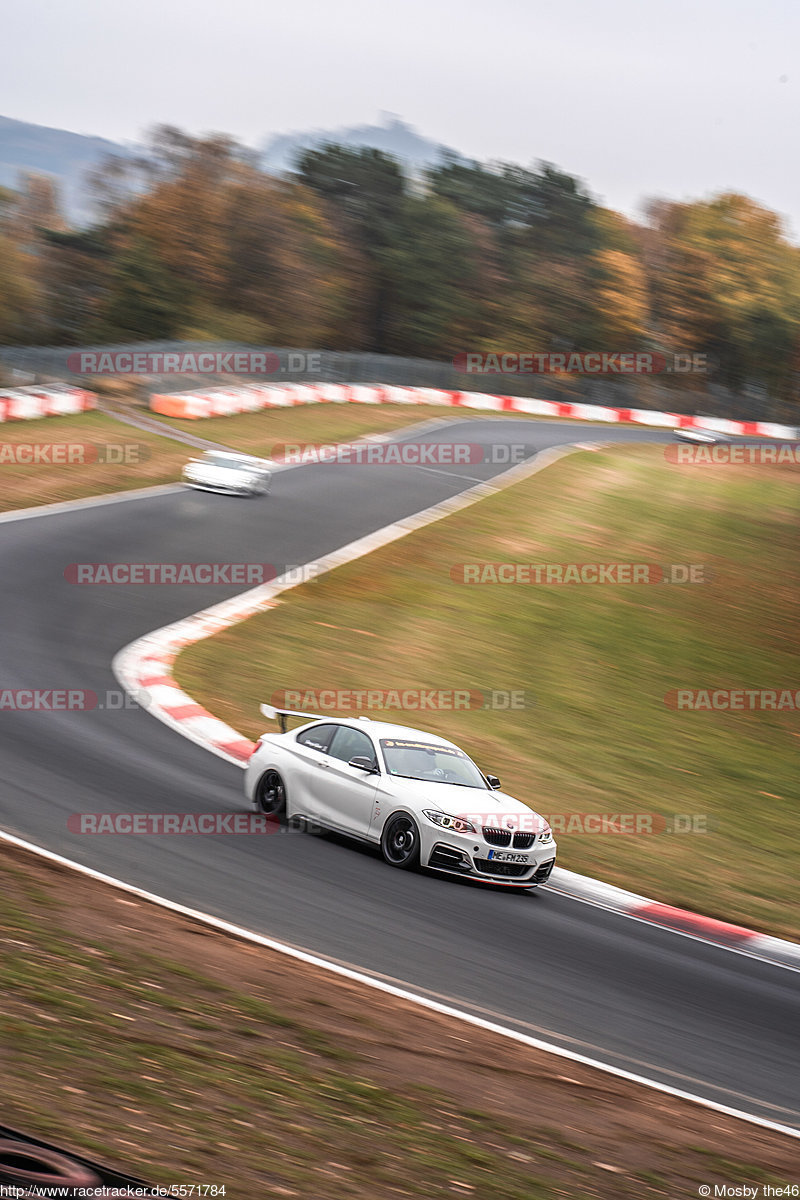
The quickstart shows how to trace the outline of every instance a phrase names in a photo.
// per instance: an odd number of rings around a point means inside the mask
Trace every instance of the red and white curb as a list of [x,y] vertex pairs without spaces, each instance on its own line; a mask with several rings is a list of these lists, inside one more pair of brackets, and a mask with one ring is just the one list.
[[37,419],[49,416],[71,415],[96,408],[96,397],[91,393],[82,389],[68,385],[50,385],[46,387],[35,385],[28,387],[13,389],[0,389],[0,422]]
[[[256,747],[254,743],[212,714],[181,689],[171,674],[177,655],[187,647],[277,605],[282,594],[298,586],[297,571],[290,577],[283,576],[151,633],[121,649],[111,664],[119,684],[150,714],[204,748],[243,768]],[[800,970],[800,945],[655,901],[598,880],[556,867],[547,887],[562,894],[669,930],[780,965]],[[580,447],[559,447],[540,453],[534,461],[521,464],[452,498],[340,548],[309,565],[315,577],[356,560],[529,477]]]
[[151,395],[149,408],[163,415],[185,419],[203,419],[273,408],[317,403],[414,404],[597,422],[631,424],[662,428],[699,429],[722,434],[795,440],[800,434],[797,428],[769,422],[733,420],[630,408],[615,408],[583,403],[563,403],[531,398],[426,388],[319,383],[276,385],[242,385]]
[[607,883],[556,867],[548,884],[549,889],[591,904],[679,934],[709,943],[778,965],[800,971],[800,944],[770,936],[747,928],[655,901]]

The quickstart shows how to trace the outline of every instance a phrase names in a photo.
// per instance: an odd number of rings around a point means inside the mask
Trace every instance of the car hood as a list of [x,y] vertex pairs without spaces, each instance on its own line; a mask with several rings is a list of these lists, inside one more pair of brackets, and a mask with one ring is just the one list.
[[478,817],[481,823],[493,823],[501,818],[503,826],[530,828],[531,814],[535,817],[540,817],[531,807],[499,790],[491,791],[457,785],[436,783],[429,781],[405,779],[397,776],[382,776],[379,789],[390,793],[397,801],[404,802],[418,811],[424,808],[435,809],[453,816]]

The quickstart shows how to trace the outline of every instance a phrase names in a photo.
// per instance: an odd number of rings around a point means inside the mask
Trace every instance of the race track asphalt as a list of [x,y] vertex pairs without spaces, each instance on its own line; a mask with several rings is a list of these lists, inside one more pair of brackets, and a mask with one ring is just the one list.
[[[63,578],[69,564],[79,562],[264,562],[299,565],[443,499],[505,469],[486,463],[430,471],[412,467],[340,465],[302,467],[276,475],[271,496],[257,502],[181,490],[0,524],[1,688],[86,688],[99,694],[103,707],[81,712],[0,712],[0,824],[5,830],[138,886],[336,961],[343,962],[621,1068],[773,1121],[800,1127],[799,974],[546,891],[519,896],[437,877],[393,872],[373,852],[342,841],[290,833],[269,837],[140,837],[79,835],[66,828],[69,814],[85,812],[242,812],[242,772],[173,732],[140,709],[112,707],[119,689],[109,664],[118,650],[139,636],[241,590],[217,586],[76,586]],[[570,441],[668,441],[668,432],[537,422],[479,420],[429,431],[424,439],[524,445],[526,455]],[[313,633],[309,630],[309,679],[313,673]],[[264,698],[275,689],[265,673]]]

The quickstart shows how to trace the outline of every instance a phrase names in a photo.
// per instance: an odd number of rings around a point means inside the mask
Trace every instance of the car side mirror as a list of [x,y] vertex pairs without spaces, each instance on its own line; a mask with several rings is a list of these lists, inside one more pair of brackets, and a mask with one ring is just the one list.
[[501,781],[497,776],[490,774],[486,774],[485,778],[491,790],[499,790],[501,786]]
[[355,756],[347,763],[350,767],[362,770],[370,774],[378,774],[379,772],[377,767],[373,760],[366,756]]

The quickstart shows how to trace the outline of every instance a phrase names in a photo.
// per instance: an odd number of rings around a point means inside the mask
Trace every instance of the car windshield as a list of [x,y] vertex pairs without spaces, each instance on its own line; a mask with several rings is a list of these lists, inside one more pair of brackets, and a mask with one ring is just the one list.
[[486,790],[487,785],[476,765],[463,752],[456,748],[403,739],[380,739],[388,775],[445,784],[464,786]]
[[233,456],[222,453],[206,453],[203,458],[204,464],[219,467],[240,469],[248,464],[244,461]]

